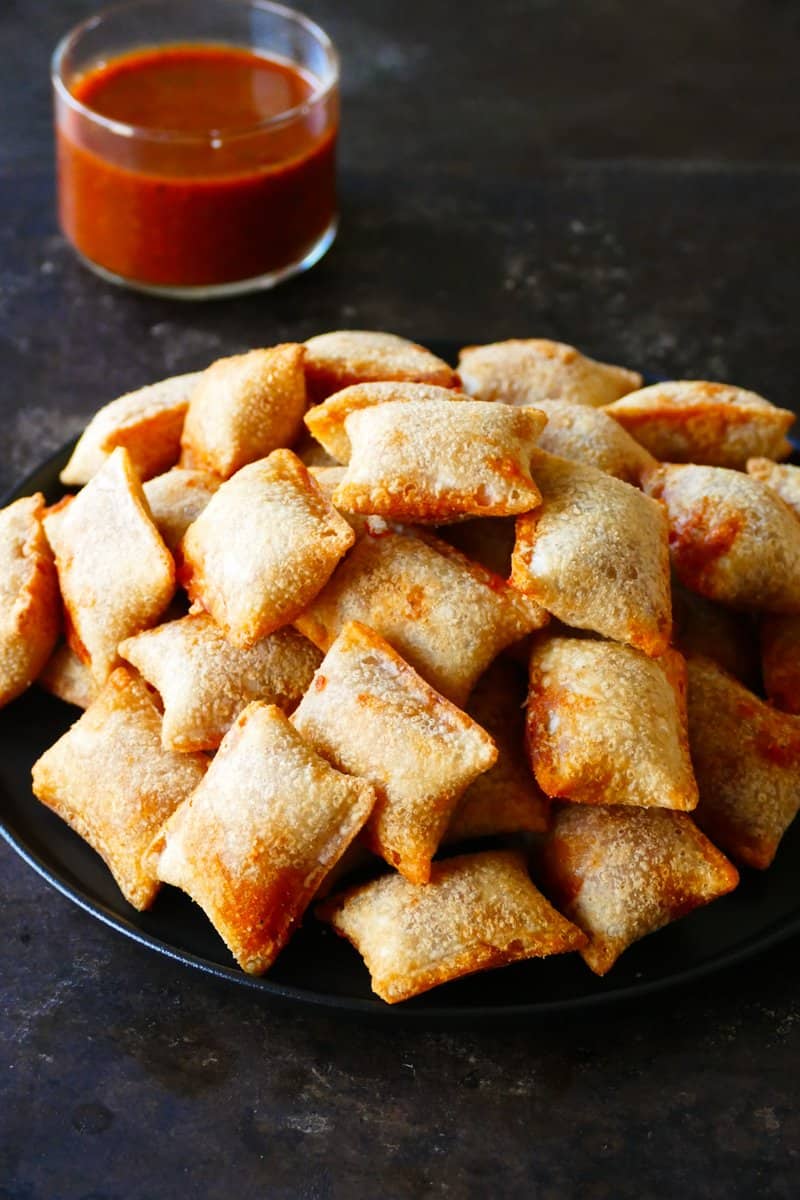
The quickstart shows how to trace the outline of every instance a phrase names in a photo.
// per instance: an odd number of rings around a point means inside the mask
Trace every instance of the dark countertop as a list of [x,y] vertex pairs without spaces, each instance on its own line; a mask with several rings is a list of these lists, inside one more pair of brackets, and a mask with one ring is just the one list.
[[[340,326],[386,328],[423,339],[486,340],[521,333],[560,337],[608,359],[674,375],[728,378],[794,408],[800,273],[797,63],[800,8],[777,0],[668,5],[506,0],[488,6],[414,0],[315,0],[304,6],[332,32],[345,56],[341,234],[332,252],[312,273],[269,294],[223,304],[183,307],[110,289],[79,268],[53,224],[47,57],[59,33],[94,7],[83,0],[8,0],[0,13],[2,143],[0,152],[0,486],[6,487],[76,430],[97,406],[126,389],[239,349]],[[518,1030],[427,1032],[370,1028],[272,1009],[260,998],[207,980],[137,948],[66,902],[0,844],[0,898],[5,936],[0,944],[0,1200],[147,1200],[174,1195],[315,1200],[439,1197],[613,1198],[797,1196],[800,1127],[796,1104],[800,1043],[800,971],[796,941],[692,989],[617,1014]]]

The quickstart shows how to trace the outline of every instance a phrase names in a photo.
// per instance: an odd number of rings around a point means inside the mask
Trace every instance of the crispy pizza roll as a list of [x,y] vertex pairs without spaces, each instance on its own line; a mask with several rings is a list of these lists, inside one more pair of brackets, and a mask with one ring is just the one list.
[[376,797],[368,782],[339,773],[323,760],[299,735],[279,708],[257,701],[246,707],[224,739],[203,782],[169,820],[153,842],[159,878],[184,890],[202,908],[242,968],[253,975],[265,972],[288,940],[322,880],[341,857],[368,818]]
[[189,526],[196,520],[220,485],[219,477],[206,471],[174,468],[150,480],[143,485],[143,491],[154,523],[170,551],[175,551]]
[[685,656],[702,655],[709,657],[748,686],[758,686],[760,668],[755,621],[750,615],[722,606],[682,587],[677,581],[673,581],[672,593],[673,609],[673,643]]
[[779,710],[796,715],[800,713],[800,616],[765,614],[761,620],[760,629],[761,661],[764,689],[768,698]]
[[66,611],[68,639],[76,653],[89,666],[96,682],[101,686],[118,662],[118,642],[153,625],[172,599],[175,586],[175,564],[151,518],[147,503],[127,451],[118,447],[83,490],[64,507],[51,510],[44,518],[45,531],[54,551],[60,586]]
[[351,450],[350,442],[345,427],[346,418],[353,412],[380,404],[413,400],[442,400],[447,401],[467,399],[466,395],[458,390],[428,384],[390,381],[386,382],[354,384],[335,393],[322,403],[313,407],[305,414],[304,421],[313,436],[338,462],[345,464],[349,461]]
[[709,598],[738,608],[800,614],[800,524],[784,502],[760,481],[741,472],[723,468],[689,465],[663,465],[645,478],[645,490],[665,503],[668,515],[671,558],[675,572],[684,586]]
[[33,766],[33,790],[36,797],[60,816],[104,858],[126,900],[140,911],[150,906],[160,886],[149,845],[163,823],[202,780],[209,762],[204,755],[177,754],[161,748],[161,717],[144,682],[125,668],[116,669],[83,715]]
[[390,333],[367,331],[335,331],[315,336],[306,341],[305,367],[309,397],[312,403],[319,403],[333,393],[355,384],[382,381],[400,381],[424,383],[448,388],[459,385],[458,376],[448,364],[423,347],[406,339]]
[[694,817],[709,837],[736,861],[762,870],[771,864],[783,836],[800,809],[800,718],[778,711],[760,700],[709,659],[697,658],[689,661],[689,732],[692,758],[701,797]]
[[311,685],[291,719],[297,729],[319,753],[339,769],[369,780],[375,787],[379,799],[365,831],[367,845],[414,883],[428,882],[433,857],[459,798],[472,781],[495,763],[498,754],[491,737],[460,710],[433,690],[381,637],[365,626],[355,622],[347,624],[324,658]]
[[348,511],[380,515],[391,520],[443,524],[469,516],[502,516],[525,512],[539,505],[540,495],[529,469],[531,455],[546,418],[536,408],[521,409],[472,401],[452,402],[414,400],[366,408],[349,414],[344,425],[353,449],[345,476],[334,494],[334,503]]
[[277,630],[246,650],[232,645],[208,614],[195,614],[162,625],[120,643],[120,652],[160,694],[164,708],[162,743],[167,750],[191,751],[215,749],[240,712],[253,700],[262,700],[288,710],[294,708],[306,690],[322,657],[317,648],[292,628]]
[[766,485],[782,499],[799,518],[800,516],[800,467],[788,464],[780,464],[765,458],[754,457],[747,461],[747,473]]
[[180,439],[190,395],[200,377],[200,373],[191,373],[166,379],[122,396],[99,410],[84,431],[60,477],[62,484],[77,486],[87,483],[98,471],[115,448],[124,447],[128,452],[134,469],[141,481],[165,472],[176,463],[180,452]]
[[456,704],[463,705],[475,683],[497,654],[548,620],[540,607],[508,586],[502,579],[469,560],[447,544],[428,536],[390,530],[364,533],[321,592],[295,621],[296,628],[326,652],[349,620],[361,621],[387,640],[431,685]]
[[304,347],[293,342],[218,360],[204,371],[192,393],[182,435],[182,465],[205,469],[227,479],[243,466],[267,456],[272,450],[290,445],[301,431],[306,402],[305,376],[303,371]]
[[536,406],[547,416],[547,424],[537,440],[541,449],[561,458],[591,466],[637,487],[644,473],[656,466],[655,458],[618,423],[599,409],[562,400],[543,400]]
[[549,801],[535,781],[524,752],[526,680],[524,671],[519,664],[506,658],[498,658],[480,679],[466,708],[467,714],[492,736],[499,750],[495,765],[475,779],[463,795],[449,823],[443,841],[449,843],[459,840],[517,832],[539,832],[547,828]]
[[541,854],[542,881],[546,892],[562,912],[588,935],[589,943],[579,951],[594,973],[604,976],[629,945],[697,908],[730,892],[738,883],[738,872],[684,813],[611,806],[557,805]]
[[98,689],[90,670],[81,660],[67,643],[62,643],[52,654],[38,678],[39,686],[59,699],[82,709],[87,709],[96,696]]
[[792,449],[785,435],[795,419],[794,413],[776,407],[757,394],[734,386],[704,381],[683,380],[658,383],[628,394],[610,404],[605,410],[658,460],[676,463],[692,463],[743,469],[749,457],[762,455],[768,458],[785,458]]
[[651,655],[661,654],[668,645],[671,628],[671,603],[667,524],[662,507],[627,484],[589,466],[538,453],[532,466],[542,493],[542,507],[517,519],[515,547],[512,558],[511,583],[569,626],[586,629],[632,645]]
[[397,1003],[439,985],[479,971],[501,967],[518,960],[568,952],[585,946],[585,935],[556,911],[530,881],[522,854],[506,850],[465,855],[434,863],[429,884],[418,886],[392,873],[329,899],[318,912],[358,949],[370,973],[373,990],[388,1003]]
[[38,494],[18,499],[0,511],[0,708],[24,691],[41,672],[54,648],[61,625],[61,605],[53,556],[43,530],[44,496]]
[[527,709],[527,743],[530,760],[539,785],[548,796],[585,804],[613,804],[693,810],[699,800],[686,737],[686,666],[681,655],[671,649],[655,660],[628,646],[586,638],[546,637],[534,645],[530,666],[530,686]]
[[540,400],[559,400],[596,407],[611,403],[628,392],[641,387],[642,375],[624,368],[596,361],[583,355],[573,346],[544,339],[512,339],[490,344],[466,347],[460,351],[458,371],[466,391],[478,399],[522,406],[537,405]]
[[325,585],[338,562],[353,543],[355,535],[347,522],[330,504],[303,464],[289,450],[281,449],[245,467],[221,486],[199,518],[188,530],[179,548],[183,559],[181,577],[195,606],[207,610],[234,645],[246,648],[295,618]]

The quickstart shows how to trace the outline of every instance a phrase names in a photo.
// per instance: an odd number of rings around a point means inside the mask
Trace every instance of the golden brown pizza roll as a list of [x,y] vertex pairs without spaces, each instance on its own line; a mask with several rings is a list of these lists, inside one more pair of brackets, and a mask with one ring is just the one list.
[[61,605],[53,557],[42,527],[42,518],[45,508],[42,493],[16,500],[0,511],[0,708],[17,697],[36,679],[53,651],[61,625]]
[[164,751],[161,744],[161,717],[144,682],[125,668],[118,668],[111,676],[84,714],[33,766],[33,791],[37,798],[63,818],[105,860],[126,900],[137,909],[148,909],[160,887],[149,845],[163,823],[200,782],[209,763],[205,756]]
[[542,881],[546,892],[560,910],[589,936],[589,943],[579,951],[589,966],[597,975],[605,975],[630,944],[736,888],[739,876],[735,868],[700,831],[687,814],[662,810],[610,806],[557,805],[541,854]]
[[226,479],[245,465],[267,456],[272,450],[290,445],[300,433],[306,404],[306,391],[303,367],[305,352],[303,345],[288,343],[218,360],[204,371],[192,393],[182,435],[182,465],[206,469]]
[[458,386],[459,378],[451,367],[422,346],[390,333],[367,331],[333,331],[310,338],[305,342],[306,352],[305,367],[309,396],[312,403],[319,403],[329,395],[353,384],[381,381],[396,381],[417,382],[446,387]]
[[201,373],[191,373],[160,381],[123,396],[105,406],[96,413],[80,438],[60,478],[65,485],[84,485],[94,476],[114,449],[121,446],[128,451],[134,469],[141,481],[162,473],[176,464],[180,451],[180,439],[190,395]]
[[755,393],[731,385],[693,380],[683,380],[658,383],[628,394],[610,404],[605,410],[658,460],[676,463],[692,463],[743,469],[749,456],[763,455],[769,458],[785,458],[791,449],[785,435],[795,419],[794,413],[776,407]]
[[475,972],[501,967],[520,959],[544,957],[582,948],[586,937],[550,905],[529,879],[522,854],[505,849],[455,857],[433,864],[430,883],[420,887],[393,873],[329,899],[318,911],[340,934],[350,940],[365,960],[374,990],[386,1003],[397,1003],[439,985]]
[[627,484],[592,467],[539,453],[532,466],[543,497],[541,507],[518,518],[510,582],[570,627],[591,630],[657,656],[667,648],[671,629],[671,603],[667,524],[662,507]]
[[118,642],[153,625],[172,599],[175,586],[175,564],[151,518],[143,491],[126,450],[119,447],[75,498],[65,506],[50,511],[44,518],[45,531],[54,551],[60,586],[66,610],[68,639],[76,653],[89,666],[96,682],[102,685],[118,662]]
[[505,516],[527,511],[539,505],[539,491],[530,473],[529,462],[538,436],[547,419],[537,410],[474,402],[414,401],[378,405],[350,413],[344,424],[353,449],[344,478],[334,494],[334,504],[348,511],[378,515],[391,520],[441,524],[468,516]]
[[436,535],[460,551],[470,560],[481,565],[502,579],[507,579],[511,572],[511,562],[515,539],[516,518],[476,518],[466,520],[439,528]]
[[288,940],[321,882],[345,851],[367,819],[376,797],[369,783],[334,771],[299,735],[279,708],[256,701],[246,707],[224,739],[203,782],[164,826],[153,843],[159,878],[184,890],[202,908],[242,968],[253,975],[265,972]]
[[451,546],[429,536],[389,530],[365,533],[335,571],[330,581],[294,623],[299,630],[326,652],[349,620],[361,621],[387,640],[433,687],[457,704],[463,705],[476,681],[498,653],[547,621],[543,610],[476,563],[472,563]]
[[788,464],[780,464],[765,458],[755,457],[747,461],[747,473],[766,485],[782,499],[792,510],[800,518],[800,467]]
[[197,521],[188,530],[179,548],[184,562],[180,575],[194,604],[208,611],[233,644],[245,648],[295,618],[324,586],[338,562],[352,544],[355,536],[349,525],[328,502],[306,468],[289,450],[279,449],[260,461],[248,465],[221,486]]
[[296,728],[319,753],[339,769],[370,780],[379,797],[365,832],[367,845],[413,882],[425,883],[429,878],[431,862],[458,800],[470,783],[495,763],[498,753],[490,736],[458,708],[438,694],[374,631],[356,622],[347,624],[328,652],[292,719]]
[[651,659],[631,647],[587,638],[543,637],[535,644],[531,657],[527,720],[528,753],[538,783],[548,796],[585,804],[614,804],[691,810],[697,805],[698,794],[687,745],[685,706],[686,668],[681,655],[671,649],[658,659]]
[[149,507],[152,519],[168,548],[172,551],[176,549],[189,526],[196,520],[220,485],[219,477],[206,471],[174,468],[148,481],[143,486],[143,491]]
[[573,346],[544,339],[511,339],[491,344],[466,347],[460,351],[458,370],[465,390],[478,399],[517,405],[537,405],[540,400],[559,400],[596,407],[607,404],[641,386],[642,376],[625,368],[596,361],[583,355]]
[[800,525],[791,511],[766,485],[744,473],[723,468],[691,465],[663,465],[645,478],[645,490],[665,503],[669,520],[671,557],[675,572],[684,586],[710,599],[741,608],[800,614]]
[[501,656],[492,664],[476,685],[466,709],[469,716],[492,736],[498,749],[498,757],[495,765],[475,779],[460,799],[442,841],[449,843],[459,840],[517,832],[538,832],[547,828],[549,801],[536,783],[524,751],[526,682],[524,669],[517,663]]
[[294,708],[309,685],[322,656],[315,646],[292,628],[277,630],[246,650],[232,645],[208,614],[197,614],[164,624],[121,643],[120,652],[160,694],[164,708],[162,743],[167,750],[192,751],[216,748],[240,712],[253,700],[259,699],[287,710]]
[[709,659],[697,658],[689,661],[689,730],[692,758],[701,797],[695,816],[699,825],[717,845],[738,862],[764,870],[772,862],[782,837],[800,809],[800,718],[778,711],[760,700]]
[[623,427],[601,410],[585,405],[559,400],[543,400],[536,405],[547,416],[547,423],[537,441],[542,450],[568,460],[591,466],[637,487],[644,473],[656,466],[655,459]]
[[796,715],[800,713],[800,615],[764,614],[760,626],[761,661],[764,689],[768,698],[779,710]]
[[90,670],[80,659],[67,643],[63,643],[52,654],[38,678],[39,686],[59,699],[82,709],[87,709],[96,696],[98,689]]
[[685,656],[702,655],[709,657],[748,686],[758,686],[760,671],[756,625],[751,615],[722,606],[682,587],[677,581],[673,581],[672,593],[673,609],[673,643]]

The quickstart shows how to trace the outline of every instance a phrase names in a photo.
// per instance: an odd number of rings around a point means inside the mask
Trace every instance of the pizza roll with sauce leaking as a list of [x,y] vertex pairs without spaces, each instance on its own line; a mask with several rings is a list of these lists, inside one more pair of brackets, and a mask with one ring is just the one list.
[[456,857],[434,863],[429,884],[420,887],[393,873],[327,900],[318,913],[354,945],[364,959],[376,994],[388,1003],[394,1004],[454,979],[480,971],[501,967],[518,960],[569,952],[585,945],[585,935],[553,908],[530,881],[522,854],[514,851],[490,851]]
[[312,403],[319,403],[333,393],[355,384],[382,381],[418,382],[449,388],[459,385],[458,376],[448,364],[423,347],[406,339],[390,333],[367,331],[333,331],[310,338],[305,343],[306,351],[305,368],[309,397]]
[[198,518],[221,483],[217,476],[205,471],[177,468],[173,469],[146,482],[143,486],[143,491],[149,507],[152,520],[170,551],[175,551],[189,526]]
[[467,706],[466,713],[492,736],[499,750],[496,764],[476,779],[464,793],[450,821],[443,842],[448,843],[460,840],[518,832],[540,832],[547,827],[549,803],[535,781],[524,752],[525,718],[524,712],[526,689],[524,672],[518,663],[499,657],[478,682]]
[[595,974],[605,975],[628,946],[697,908],[730,892],[738,883],[738,872],[685,813],[612,806],[557,805],[541,854],[542,881],[546,892],[561,911],[588,935],[589,943],[579,951]]
[[765,614],[761,620],[760,629],[761,661],[764,689],[768,698],[779,710],[796,715],[800,713],[800,615],[783,615]]
[[670,550],[675,573],[684,586],[713,600],[740,608],[800,614],[800,524],[785,503],[764,484],[742,472],[716,467],[688,465],[663,465],[645,478],[645,490],[665,504],[668,513]]
[[183,466],[203,468],[227,479],[243,466],[264,457],[275,449],[290,445],[301,431],[306,402],[305,374],[303,370],[304,346],[289,343],[217,360],[203,372],[191,396],[181,439]]
[[547,416],[547,423],[537,441],[542,450],[568,460],[591,466],[637,487],[643,475],[657,465],[653,456],[631,436],[623,427],[601,410],[585,405],[559,400],[543,400],[536,406]]
[[548,796],[585,804],[613,804],[693,810],[699,800],[686,737],[686,668],[682,655],[670,649],[656,661],[627,646],[586,638],[551,637],[542,639],[532,649],[527,717],[527,743],[530,760],[539,785]]
[[248,465],[221,486],[199,518],[188,530],[179,548],[184,562],[180,575],[195,606],[207,610],[234,645],[246,648],[295,618],[325,585],[338,562],[356,538],[348,523],[329,503],[302,463],[289,450],[279,449],[260,461]]
[[288,710],[298,704],[323,656],[310,642],[292,628],[277,630],[248,649],[234,647],[208,614],[196,614],[158,626],[120,644],[120,652],[160,694],[164,708],[162,740],[165,749],[191,751],[215,749],[240,712],[253,700],[262,700]]
[[356,384],[335,393],[322,403],[313,407],[305,414],[304,421],[311,433],[339,463],[345,464],[350,460],[351,448],[345,425],[346,418],[353,412],[386,403],[405,402],[410,400],[449,401],[467,400],[467,396],[462,391],[427,384],[389,381],[385,382]]
[[642,375],[624,368],[592,360],[572,346],[545,339],[512,339],[501,342],[466,347],[460,351],[458,370],[465,390],[478,399],[522,406],[537,405],[540,400],[559,400],[596,407],[610,403],[642,385]]
[[67,643],[62,643],[53,653],[38,678],[38,683],[41,688],[64,702],[82,709],[87,709],[97,695],[98,689],[90,670],[81,660]]
[[800,467],[788,464],[780,464],[765,458],[756,457],[748,460],[747,465],[748,474],[766,485],[790,507],[796,516],[800,517]]
[[497,654],[548,620],[541,608],[447,544],[425,535],[386,530],[375,533],[366,532],[334,573],[330,582],[295,621],[296,628],[326,652],[349,620],[358,621],[376,630],[436,689],[456,704],[463,705],[475,683]]
[[724,607],[685,589],[678,582],[673,582],[672,593],[674,622],[673,635],[674,646],[686,656],[706,655],[748,686],[758,686],[760,671],[755,621],[748,614]]
[[511,583],[569,626],[586,629],[634,646],[651,655],[660,655],[668,645],[671,629],[671,603],[667,524],[662,507],[629,485],[589,466],[539,453],[532,464],[542,495],[542,507],[517,519]]
[[78,441],[67,464],[60,474],[61,483],[73,486],[85,485],[98,471],[115,448],[124,447],[128,452],[134,469],[141,481],[165,472],[177,462],[180,451],[180,440],[190,396],[200,376],[199,372],[169,378],[129,393],[106,405],[95,414]]
[[163,823],[202,780],[209,762],[204,755],[177,754],[161,748],[161,717],[144,682],[125,668],[116,669],[83,715],[33,766],[33,793],[84,838],[105,861],[127,901],[141,911],[151,906],[159,887],[150,844]]
[[68,639],[76,653],[88,665],[97,684],[102,685],[119,661],[118,642],[153,625],[168,605],[175,590],[175,564],[151,518],[147,502],[126,450],[118,448],[75,498],[45,515],[45,530],[54,552],[60,585],[66,611]]
[[42,527],[42,519],[45,509],[42,493],[18,499],[0,511],[0,708],[22,693],[42,671],[55,646],[61,624],[61,605],[53,556]]
[[227,733],[202,783],[168,820],[152,844],[160,879],[185,891],[202,908],[244,971],[258,975],[267,970],[292,934],[319,885],[347,849],[368,817],[376,797],[369,783],[333,770],[299,735],[279,708],[256,701],[247,706]]
[[610,404],[605,411],[617,421],[658,460],[675,463],[689,463],[743,469],[749,457],[761,455],[771,458],[786,458],[791,448],[785,435],[795,419],[794,413],[776,407],[757,394],[729,385],[704,381],[682,380],[658,383],[628,394]]
[[525,512],[539,505],[540,495],[529,469],[531,455],[546,418],[537,410],[475,402],[411,401],[381,405],[353,412],[346,418],[345,428],[353,449],[345,476],[334,494],[334,504],[348,511],[378,515],[391,520],[443,524],[469,516],[502,516]]
[[689,661],[689,730],[692,758],[701,797],[695,814],[698,824],[719,847],[740,863],[763,870],[771,864],[783,836],[800,809],[800,718],[778,711],[756,697],[709,659],[697,658]]
[[335,767],[371,781],[379,797],[365,832],[366,844],[414,883],[426,883],[430,875],[431,863],[457,802],[471,782],[495,763],[498,753],[490,736],[459,709],[439,695],[373,630],[351,621],[330,648],[292,719],[297,730]]

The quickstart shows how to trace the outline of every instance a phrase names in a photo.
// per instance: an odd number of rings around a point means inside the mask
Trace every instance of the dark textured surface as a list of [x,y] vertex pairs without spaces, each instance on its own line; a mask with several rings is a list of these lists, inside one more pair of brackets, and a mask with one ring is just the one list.
[[[800,8],[779,0],[689,4],[514,2],[456,6],[444,0],[307,4],[338,40],[345,57],[345,133],[342,151],[343,231],[332,253],[310,275],[266,296],[210,307],[180,307],[110,290],[79,269],[57,235],[52,217],[46,58],[58,34],[92,7],[76,0],[6,0],[0,11],[2,137],[0,147],[0,485],[5,486],[73,432],[92,409],[121,390],[243,347],[338,325],[384,327],[417,336],[471,340],[523,333],[561,336],[614,359],[670,374],[728,377],[795,408],[796,313],[800,291],[797,59]],[[309,1198],[415,1197],[792,1197],[797,1194],[799,1133],[796,1109],[800,1027],[796,942],[692,992],[602,1021],[490,1033],[387,1032],[279,1012],[149,956],[70,906],[0,846],[0,892],[5,936],[0,945],[0,1196],[23,1200],[135,1200],[165,1196]]]

